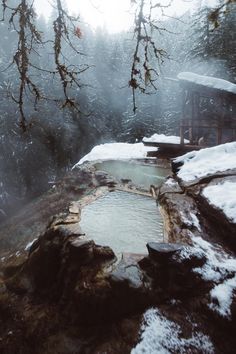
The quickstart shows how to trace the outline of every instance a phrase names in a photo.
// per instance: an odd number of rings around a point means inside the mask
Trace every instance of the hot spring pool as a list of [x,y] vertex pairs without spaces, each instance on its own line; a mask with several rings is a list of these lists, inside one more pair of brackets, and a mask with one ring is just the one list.
[[136,194],[120,191],[115,191],[109,193],[84,207],[82,211],[80,224],[83,231],[90,238],[94,240],[97,244],[110,246],[117,255],[123,252],[140,253],[147,253],[146,243],[150,241],[155,241],[159,242],[163,241],[163,228],[162,219],[155,200],[150,197],[143,196]]
[[170,174],[170,168],[164,167],[160,167],[154,164],[147,164],[141,163],[137,161],[116,161],[110,160],[95,164],[96,169],[104,171],[115,177],[119,179],[131,179],[134,184],[144,187],[145,189],[149,190],[151,184],[156,186],[160,186],[164,180],[166,176]]

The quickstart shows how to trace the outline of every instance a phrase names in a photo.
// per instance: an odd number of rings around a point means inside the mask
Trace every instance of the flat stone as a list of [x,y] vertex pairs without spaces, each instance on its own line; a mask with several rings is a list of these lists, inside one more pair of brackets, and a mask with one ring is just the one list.
[[147,245],[147,247],[149,255],[150,258],[158,262],[165,262],[169,260],[173,255],[181,250],[184,246],[183,244],[167,243],[161,243],[153,242],[149,242]]
[[54,217],[50,225],[50,227],[61,225],[71,224],[78,223],[80,220],[80,215],[76,213],[72,213],[74,214],[62,214],[58,216]]
[[69,212],[72,214],[80,214],[80,211],[79,202],[72,202],[69,206]]
[[92,240],[76,238],[75,240],[74,238],[74,240],[70,242],[70,246],[73,248],[78,249],[82,249],[89,248],[93,246],[94,246],[94,241]]
[[121,262],[111,274],[110,279],[114,285],[114,283],[120,284],[125,283],[129,285],[129,287],[137,289],[139,288],[142,289],[143,287],[143,277],[142,273],[137,265],[135,265],[125,266],[121,260]]

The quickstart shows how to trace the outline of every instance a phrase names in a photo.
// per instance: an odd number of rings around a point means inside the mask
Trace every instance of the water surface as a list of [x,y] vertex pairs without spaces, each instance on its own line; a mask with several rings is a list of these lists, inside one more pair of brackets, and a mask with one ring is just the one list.
[[151,184],[159,187],[164,180],[166,176],[170,174],[170,168],[161,167],[154,165],[131,161],[116,161],[110,160],[108,161],[104,161],[95,165],[98,170],[102,170],[119,179],[131,179],[136,185],[143,186],[144,188],[149,190]]
[[94,240],[97,244],[110,246],[117,255],[123,252],[142,253],[147,253],[146,243],[150,241],[155,241],[159,242],[163,241],[163,228],[162,219],[155,200],[150,197],[143,196],[131,193],[118,191],[114,191],[109,193],[83,208],[80,223],[82,229],[88,237]]

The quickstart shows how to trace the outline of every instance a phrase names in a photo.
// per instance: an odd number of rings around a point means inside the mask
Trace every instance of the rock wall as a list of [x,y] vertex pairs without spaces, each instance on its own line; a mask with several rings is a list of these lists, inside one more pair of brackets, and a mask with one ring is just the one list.
[[[154,326],[150,354],[162,348],[172,353],[182,352],[195,353],[233,353],[236,344],[234,334],[236,315],[234,281],[236,266],[233,252],[229,250],[230,241],[221,240],[221,231],[216,235],[215,228],[204,212],[206,208],[201,204],[198,191],[200,184],[186,187],[175,177],[168,178],[159,191],[159,203],[165,220],[166,238],[165,243],[148,243],[148,255],[126,254],[118,261],[111,248],[97,245],[83,234],[79,224],[81,207],[100,195],[115,188],[126,188],[110,177],[87,166],[75,171],[53,188],[55,189],[24,210],[2,229],[0,241],[3,248],[11,247],[11,254],[2,255],[0,266],[0,352],[5,353],[107,353],[115,354],[140,353],[145,336],[145,331],[153,324],[146,314],[153,308],[159,319]],[[161,331],[160,324],[165,329],[165,323],[175,328],[175,341],[170,339],[168,332]],[[229,298],[222,305],[218,293],[222,286]],[[226,220],[228,227],[235,227]],[[24,245],[37,238],[32,244]]]

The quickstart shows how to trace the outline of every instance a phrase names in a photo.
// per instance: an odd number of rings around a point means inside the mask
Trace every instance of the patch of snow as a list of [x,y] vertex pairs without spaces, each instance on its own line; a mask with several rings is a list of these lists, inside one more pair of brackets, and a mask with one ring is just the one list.
[[201,228],[199,220],[197,217],[194,213],[190,212],[191,221],[193,226],[200,232],[201,230]]
[[165,181],[165,185],[169,186],[170,187],[174,187],[178,186],[178,184],[173,178],[169,178]]
[[224,91],[231,93],[236,94],[236,84],[233,83],[223,79],[212,77],[200,75],[190,72],[180,72],[177,77],[180,80],[186,81],[207,87]]
[[180,213],[181,219],[184,224],[188,226],[192,226],[192,222],[188,219],[182,211],[180,211]]
[[142,159],[147,157],[147,151],[156,151],[156,148],[149,147],[145,147],[143,143],[137,143],[133,144],[125,143],[106,143],[108,144],[103,144],[95,146],[92,150],[79,161],[73,168],[84,163],[88,161],[107,160],[114,160],[137,159]]
[[192,258],[193,256],[198,258],[200,259],[204,257],[205,255],[205,253],[200,249],[195,248],[188,246],[184,246],[186,247],[182,247],[181,249],[176,255],[172,256],[172,258],[179,262],[182,262],[183,260]]
[[209,281],[213,281],[217,282],[221,279],[223,279],[227,276],[229,272],[236,272],[236,259],[230,258],[228,254],[226,254],[220,246],[212,244],[205,240],[200,237],[193,236],[192,240],[196,251],[201,251],[206,255],[207,261],[205,265],[201,268],[195,268],[195,271],[201,274],[202,278]]
[[171,299],[170,302],[171,305],[175,305],[179,303],[180,303],[180,301],[175,299]]
[[180,211],[180,214],[181,218],[185,225],[192,227],[193,226],[199,231],[201,231],[201,229],[199,221],[196,215],[192,212],[189,213],[189,217],[188,219],[182,211]]
[[131,354],[156,354],[183,353],[190,352],[193,348],[198,350],[204,353],[209,354],[214,353],[214,348],[208,336],[204,335],[203,333],[194,331],[194,334],[189,338],[181,338],[181,327],[177,324],[169,320],[164,316],[161,313],[158,309],[150,309],[146,311],[143,317],[143,323],[141,327],[141,339],[139,343],[131,350]]
[[[207,281],[211,281],[215,283],[215,287],[211,291],[210,295],[213,301],[214,298],[218,300],[217,306],[214,302],[209,304],[210,308],[217,311],[222,316],[230,318],[231,314],[230,308],[232,301],[233,296],[233,292],[236,287],[236,259],[229,257],[223,250],[220,246],[212,245],[208,241],[204,240],[200,237],[193,236],[192,239],[196,252],[203,252],[207,260],[203,267],[194,269],[194,272],[198,273],[203,279]],[[235,277],[231,279],[227,279],[231,274],[235,274]]]
[[25,250],[26,251],[30,250],[30,249],[33,244],[37,239],[36,237],[35,239],[34,239],[26,245]]
[[[146,137],[143,138],[144,143],[145,142],[149,142],[164,143],[176,144],[180,144],[180,137],[178,136],[167,136],[163,134],[155,134],[148,138]],[[185,143],[189,143],[189,140],[185,139]]]
[[198,151],[193,151],[186,154],[175,159],[174,161],[183,163],[178,173],[178,177],[187,182],[195,180],[197,178],[203,178],[203,177],[216,174],[218,172],[222,172],[227,170],[236,168],[236,142],[232,142],[209,148],[202,149]]
[[216,311],[221,315],[224,317],[230,317],[231,313],[230,312],[230,308],[232,303],[233,295],[234,290],[236,290],[236,275],[232,278],[227,280],[221,284],[217,285],[211,290],[210,294],[213,301],[209,306],[212,309]]
[[[193,247],[186,246],[176,255],[172,257],[178,261],[191,258],[193,256],[200,258],[205,257],[206,261],[202,267],[194,268],[193,271],[201,276],[202,279],[208,282],[213,282],[214,285],[210,293],[212,301],[209,305],[211,309],[216,311],[221,315],[230,319],[231,313],[230,309],[233,297],[233,292],[236,288],[236,259],[229,256],[219,245],[210,243],[199,236],[195,236],[190,230],[188,232],[193,244]],[[213,300],[217,298],[218,304]]]
[[223,211],[223,212],[227,217],[229,219],[236,223],[236,183],[234,182],[226,181],[226,182],[219,184],[214,185],[204,188],[202,193],[208,200],[210,204],[218,208]]

